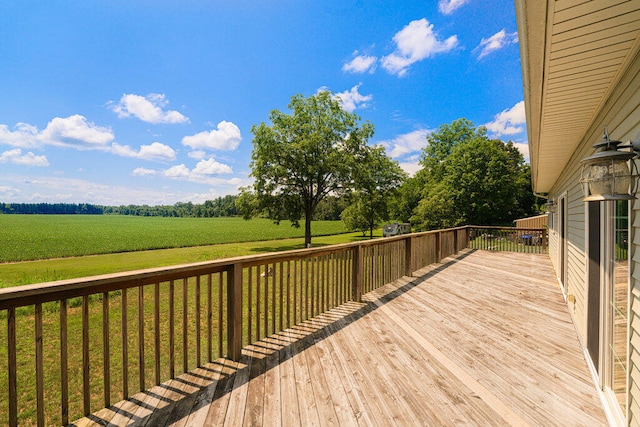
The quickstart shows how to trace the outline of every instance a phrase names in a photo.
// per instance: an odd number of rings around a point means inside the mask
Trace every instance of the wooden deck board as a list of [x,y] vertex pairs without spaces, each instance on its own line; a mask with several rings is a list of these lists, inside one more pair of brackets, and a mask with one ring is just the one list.
[[[245,348],[240,363],[221,359],[149,391],[140,406],[131,401],[120,403],[78,421],[76,425],[98,423],[120,408],[127,408],[111,419],[121,425],[262,425],[266,426],[357,425],[558,425],[606,425],[605,416],[559,288],[546,255],[517,254],[470,251],[436,264],[363,296],[363,303],[350,303]],[[159,409],[145,416],[156,403]],[[131,410],[135,417],[126,417]]]

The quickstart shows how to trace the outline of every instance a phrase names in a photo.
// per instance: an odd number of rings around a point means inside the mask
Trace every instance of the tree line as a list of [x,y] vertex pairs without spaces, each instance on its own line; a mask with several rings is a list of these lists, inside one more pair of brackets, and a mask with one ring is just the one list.
[[134,205],[108,206],[89,204],[49,203],[0,203],[0,214],[61,214],[108,215],[154,216],[169,217],[196,217],[200,218],[211,217],[230,217],[239,215],[236,205],[237,195],[228,195],[212,200],[208,200],[201,204],[195,204],[191,202],[179,202],[172,205],[158,205],[154,206],[144,205]]

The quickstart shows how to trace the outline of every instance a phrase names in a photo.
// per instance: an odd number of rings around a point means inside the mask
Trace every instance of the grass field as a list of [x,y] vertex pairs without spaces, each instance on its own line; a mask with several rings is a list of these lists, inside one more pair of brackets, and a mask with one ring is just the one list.
[[[287,220],[278,225],[274,224],[272,220],[258,218],[247,221],[240,218],[181,218],[143,217],[108,215],[0,215],[0,263],[67,257],[158,249],[188,247],[228,243],[285,239],[305,236],[303,228],[293,228]],[[315,221],[312,226],[313,236],[335,235],[346,231],[341,221]]]
[[[74,216],[65,217],[0,215],[2,251],[10,245],[14,253],[47,253],[56,259],[0,263],[0,287],[57,280],[260,253],[303,248],[303,237],[285,238],[294,235],[302,236],[302,229],[293,229],[285,223],[278,226],[267,220],[215,219],[178,219]],[[33,306],[17,309],[19,422],[26,425],[35,424],[34,333]],[[43,314],[45,369],[45,424],[59,424],[60,380],[59,315],[57,302],[44,304]],[[69,301],[68,317],[69,339],[69,360],[70,415],[73,420],[82,415],[81,400],[81,343],[81,314],[78,297]],[[102,311],[100,295],[94,295],[90,301],[91,394],[92,410],[100,409],[102,385],[101,377]],[[132,391],[136,391],[137,370],[135,357],[137,352],[136,330],[137,294],[131,289],[128,301],[130,324],[128,338],[130,349],[128,364],[132,366],[129,375]],[[115,322],[111,330],[112,402],[122,398],[119,388],[122,379],[121,368],[122,364],[120,332]],[[361,240],[361,233],[344,233],[312,238],[315,247]],[[7,371],[0,368],[0,426],[8,421]],[[143,242],[172,242],[185,246],[198,242],[199,246],[151,250],[137,250],[135,236]],[[145,335],[153,337],[151,305],[153,293],[149,287],[145,295]],[[131,252],[85,256],[61,257],[74,251],[104,252],[99,243]],[[342,224],[337,222],[320,222],[313,225],[314,234],[344,232]],[[111,323],[120,318],[121,294],[117,291],[109,295]],[[0,315],[0,342],[7,342],[7,316],[4,310]],[[168,311],[167,284],[163,282],[161,290],[161,313]],[[181,318],[182,294],[176,291],[176,318]],[[270,237],[275,240],[251,241],[222,244],[219,240],[265,239]],[[151,380],[153,368],[151,358],[146,362],[147,382]],[[181,332],[179,321],[176,332],[176,348],[182,348]],[[162,378],[168,378],[168,363],[162,359]],[[181,352],[177,349],[175,362],[178,372],[182,363]],[[0,346],[0,360],[7,360],[7,346]],[[189,353],[189,367],[195,366],[195,355],[192,349]],[[166,332],[162,339],[163,354],[167,354]],[[194,319],[193,304],[188,304],[189,319]],[[167,318],[162,316],[162,331],[168,330]],[[47,251],[27,247],[35,242]],[[195,327],[191,322],[189,336],[193,337]],[[145,346],[150,346],[152,339],[146,339]],[[381,237],[381,231],[377,230],[375,237]],[[146,354],[153,353],[149,347]]]
[[[181,218],[152,218],[105,216],[50,216],[0,215],[0,261],[0,288],[156,267],[173,265],[261,253],[304,248],[303,230],[290,227],[289,223],[274,224],[270,220],[258,219],[247,221],[237,218],[195,219],[189,218],[185,221]],[[312,229],[315,236],[320,233],[329,235],[316,237],[312,240],[314,246],[344,243],[362,239],[361,233],[345,233],[341,222],[313,222]],[[157,235],[164,235],[164,248],[172,233],[178,235],[174,241],[180,240],[180,246],[167,249],[140,250],[146,246],[135,241],[135,235],[142,242],[146,241],[148,249],[155,247],[148,242],[163,240]],[[28,253],[41,253],[36,257],[26,257]],[[380,237],[382,233],[378,229],[373,236]],[[101,248],[99,242],[111,241]],[[38,259],[33,261],[20,261],[33,258]]]

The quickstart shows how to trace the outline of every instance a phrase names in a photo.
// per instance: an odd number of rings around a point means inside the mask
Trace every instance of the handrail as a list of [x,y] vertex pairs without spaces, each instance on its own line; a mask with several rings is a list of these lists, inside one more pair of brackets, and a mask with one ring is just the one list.
[[[132,390],[145,390],[220,357],[240,360],[242,347],[298,324],[349,301],[360,302],[363,294],[452,255],[469,246],[480,230],[495,229],[464,226],[353,243],[240,257],[0,289],[0,324],[0,343],[5,332],[7,343],[7,371],[0,370],[0,425],[17,425],[19,421],[40,424],[63,424],[111,404],[112,400],[128,399]],[[55,389],[56,400],[44,400],[44,383]],[[34,365],[23,368],[18,363],[33,357]],[[33,393],[18,393],[18,385],[33,389]],[[18,401],[19,396],[33,395],[35,401]]]
[[470,248],[488,250],[533,253],[546,253],[548,242],[548,231],[546,228],[526,227],[522,228],[514,227],[480,226],[470,226]]

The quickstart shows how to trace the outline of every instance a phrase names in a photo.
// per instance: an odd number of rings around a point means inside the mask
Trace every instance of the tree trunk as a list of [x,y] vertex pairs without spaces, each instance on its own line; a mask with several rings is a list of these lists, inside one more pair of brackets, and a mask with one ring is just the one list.
[[305,216],[305,248],[310,248],[311,246],[311,221],[312,215],[313,214],[309,213]]

